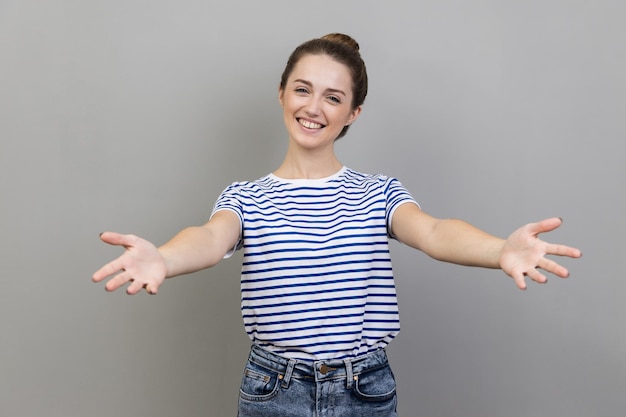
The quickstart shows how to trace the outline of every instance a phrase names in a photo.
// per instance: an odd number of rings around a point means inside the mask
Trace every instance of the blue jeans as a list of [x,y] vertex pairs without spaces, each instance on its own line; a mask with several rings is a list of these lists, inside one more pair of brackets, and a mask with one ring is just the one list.
[[396,387],[394,377],[383,349],[367,355],[351,359],[309,362],[302,362],[285,358],[253,345],[244,370],[240,392],[238,417],[397,417],[396,408]]

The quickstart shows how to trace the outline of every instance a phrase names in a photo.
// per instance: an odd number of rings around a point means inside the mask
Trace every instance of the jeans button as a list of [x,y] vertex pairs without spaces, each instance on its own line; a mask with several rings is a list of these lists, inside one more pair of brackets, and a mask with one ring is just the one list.
[[320,368],[320,372],[324,375],[327,374],[327,373],[329,370],[328,366],[326,364],[322,364]]

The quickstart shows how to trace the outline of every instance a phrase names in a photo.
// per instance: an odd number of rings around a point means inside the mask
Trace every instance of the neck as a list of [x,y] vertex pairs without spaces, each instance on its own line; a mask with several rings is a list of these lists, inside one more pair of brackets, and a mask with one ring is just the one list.
[[291,146],[287,152],[285,159],[279,167],[274,173],[276,176],[287,179],[316,179],[329,177],[337,172],[344,166],[337,158],[333,152],[310,152],[304,153],[295,151]]

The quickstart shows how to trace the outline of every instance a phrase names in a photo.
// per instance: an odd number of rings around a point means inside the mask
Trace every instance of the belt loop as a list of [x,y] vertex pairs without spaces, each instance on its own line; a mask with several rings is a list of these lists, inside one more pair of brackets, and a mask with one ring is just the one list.
[[348,390],[352,389],[353,379],[353,374],[352,361],[349,359],[344,359],[345,368],[346,372],[346,387]]
[[297,362],[296,360],[292,359],[290,359],[286,369],[284,377],[282,383],[282,387],[286,389],[287,388],[289,387],[289,383],[291,379],[294,368]]

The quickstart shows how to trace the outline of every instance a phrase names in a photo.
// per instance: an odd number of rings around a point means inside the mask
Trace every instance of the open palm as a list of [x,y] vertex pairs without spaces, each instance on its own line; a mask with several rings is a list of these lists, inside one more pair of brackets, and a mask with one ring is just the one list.
[[538,238],[540,234],[554,230],[561,225],[562,220],[558,218],[549,218],[536,223],[528,224],[518,229],[509,236],[503,248],[500,258],[500,265],[503,271],[513,278],[517,286],[521,289],[526,289],[526,276],[539,283],[547,283],[547,278],[540,270],[548,272],[565,279],[569,274],[568,270],[554,261],[544,256],[549,255],[566,256],[576,258],[581,256],[580,250],[563,245],[548,243]]
[[126,290],[128,294],[136,294],[144,288],[151,294],[156,294],[159,287],[163,282],[166,276],[166,266],[163,258],[156,247],[148,241],[133,235],[126,235],[110,232],[105,232],[100,236],[103,241],[112,245],[124,246],[125,250],[121,256],[105,265],[93,274],[93,282],[99,282],[110,276],[114,276],[105,284],[106,291],[113,291],[130,282],[130,284]]

